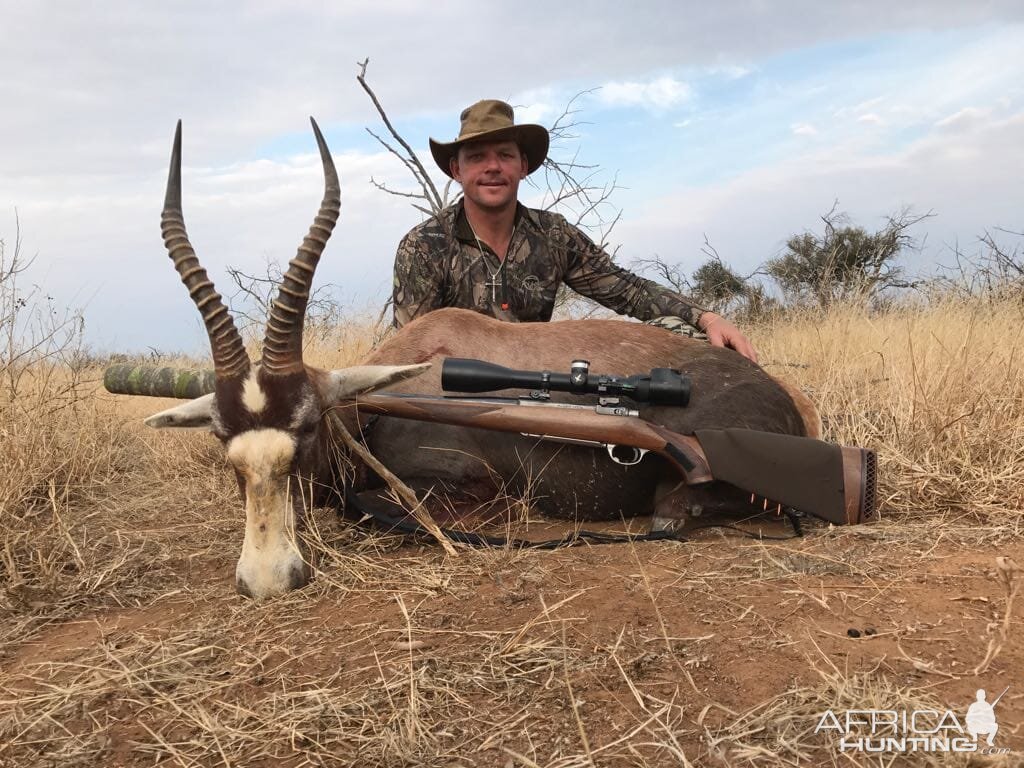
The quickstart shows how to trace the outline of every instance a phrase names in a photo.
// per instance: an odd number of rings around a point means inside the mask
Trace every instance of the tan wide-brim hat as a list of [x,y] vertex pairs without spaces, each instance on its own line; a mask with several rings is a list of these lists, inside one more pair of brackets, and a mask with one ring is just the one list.
[[515,124],[513,108],[507,103],[497,100],[482,100],[464,109],[460,116],[461,126],[459,135],[453,142],[444,143],[431,138],[429,142],[431,151],[436,163],[446,175],[451,176],[450,161],[457,153],[460,146],[471,141],[497,141],[514,140],[526,156],[528,162],[527,175],[538,169],[546,158],[549,146],[549,133],[545,127],[535,124]]

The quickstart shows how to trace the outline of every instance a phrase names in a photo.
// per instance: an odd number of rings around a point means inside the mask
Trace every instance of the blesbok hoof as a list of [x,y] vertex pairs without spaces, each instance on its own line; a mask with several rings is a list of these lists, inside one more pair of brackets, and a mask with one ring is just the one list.
[[249,571],[245,572],[240,568],[236,570],[236,591],[244,597],[256,600],[272,598],[303,587],[309,584],[312,579],[312,570],[307,563],[301,561],[298,563],[290,564],[279,569],[273,568],[266,570]]
[[253,594],[244,580],[245,579],[237,578],[236,581],[236,591],[244,597],[252,599],[253,598]]
[[306,586],[311,580],[311,576],[310,569],[304,564],[299,567],[293,567],[290,574],[288,590],[292,590],[299,589]]

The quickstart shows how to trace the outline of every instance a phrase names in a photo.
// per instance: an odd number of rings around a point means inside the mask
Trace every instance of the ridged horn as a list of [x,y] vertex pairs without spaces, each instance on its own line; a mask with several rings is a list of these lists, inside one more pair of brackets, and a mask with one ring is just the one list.
[[161,219],[161,229],[165,245],[177,271],[201,314],[210,340],[214,367],[218,378],[243,376],[249,371],[250,362],[241,338],[231,316],[197,257],[188,238],[183,218],[181,203],[181,120],[176,127],[164,206]]
[[269,315],[262,355],[263,370],[276,376],[302,371],[302,341],[305,315],[314,273],[322,253],[337,221],[340,210],[340,185],[334,164],[323,136],[315,120],[310,118],[322,161],[325,183],[325,191],[319,212],[282,280],[277,297],[274,301]]

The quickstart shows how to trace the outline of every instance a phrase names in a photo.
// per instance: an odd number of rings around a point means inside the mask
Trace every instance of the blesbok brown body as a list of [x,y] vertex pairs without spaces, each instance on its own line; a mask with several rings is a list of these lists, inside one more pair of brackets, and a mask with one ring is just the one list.
[[[313,122],[327,182],[320,212],[283,280],[268,323],[261,364],[252,366],[230,316],[198,261],[185,232],[180,200],[180,123],[175,139],[163,219],[166,247],[208,328],[217,376],[215,392],[146,419],[153,427],[206,426],[224,443],[246,506],[246,530],[236,575],[239,592],[256,597],[266,597],[305,584],[311,574],[295,533],[318,489],[337,487],[341,480],[323,425],[324,412],[335,408],[354,431],[357,427],[353,401],[359,394],[386,388],[398,392],[440,393],[440,361],[446,357],[476,357],[514,368],[566,372],[572,359],[588,359],[594,372],[627,375],[665,366],[678,369],[693,381],[689,407],[650,407],[643,416],[677,432],[736,427],[801,436],[818,437],[819,421],[811,402],[739,354],[636,323],[606,319],[542,324],[509,324],[463,309],[438,310],[410,323],[371,354],[362,366],[332,371],[313,368],[302,360],[302,327],[314,270],[339,213],[339,184],[327,146]],[[587,519],[649,514],[656,508],[730,505],[740,502],[737,492],[716,483],[669,492],[679,481],[656,456],[624,468],[590,447],[545,443],[534,439],[382,417],[365,433],[370,449],[394,472],[413,485],[471,485],[479,494],[499,488],[529,494],[535,507],[550,514]]]
[[[615,320],[588,320],[524,324],[505,323],[468,310],[440,309],[409,324],[368,357],[365,363],[395,365],[430,362],[432,368],[416,378],[388,388],[394,392],[440,393],[440,365],[445,357],[479,358],[512,368],[567,372],[573,359],[588,359],[592,371],[628,375],[663,366],[678,369],[692,381],[691,399],[688,407],[654,406],[643,408],[643,417],[681,434],[692,434],[695,430],[737,427],[817,438],[820,428],[815,408],[802,393],[777,381],[758,366],[737,353],[642,324]],[[630,467],[619,466],[594,448],[512,438],[487,431],[385,418],[376,423],[367,435],[368,446],[398,475],[414,486],[428,487],[440,478],[486,490],[497,481],[516,496],[528,493],[534,508],[548,515],[595,520],[650,514],[668,487],[678,486],[679,477],[654,456]],[[705,509],[734,501],[721,487],[690,487],[672,501],[676,506],[697,505]],[[586,401],[567,394],[552,393],[554,401]]]

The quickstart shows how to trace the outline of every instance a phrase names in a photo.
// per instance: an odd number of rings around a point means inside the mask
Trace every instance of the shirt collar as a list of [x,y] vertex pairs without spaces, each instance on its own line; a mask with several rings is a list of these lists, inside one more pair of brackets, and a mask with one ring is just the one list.
[[[457,239],[470,244],[475,243],[476,238],[469,224],[464,207],[464,201],[460,200],[456,205],[454,233]],[[517,206],[515,220],[517,227],[524,219],[535,227],[539,227],[537,212],[528,208],[521,203],[517,201]]]

